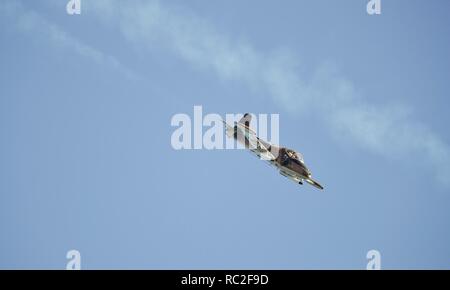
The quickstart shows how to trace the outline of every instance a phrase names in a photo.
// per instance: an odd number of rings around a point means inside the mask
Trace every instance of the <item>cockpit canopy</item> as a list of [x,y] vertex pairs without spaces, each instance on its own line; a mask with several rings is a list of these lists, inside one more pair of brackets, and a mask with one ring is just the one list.
[[299,153],[295,151],[290,149],[286,149],[286,154],[291,158],[302,162],[303,164],[304,160],[302,154]]

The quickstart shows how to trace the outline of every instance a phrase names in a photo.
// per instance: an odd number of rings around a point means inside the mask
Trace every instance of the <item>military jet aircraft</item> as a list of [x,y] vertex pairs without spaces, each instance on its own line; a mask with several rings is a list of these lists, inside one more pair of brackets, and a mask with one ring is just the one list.
[[271,165],[277,168],[280,174],[301,185],[305,181],[317,188],[322,190],[323,188],[319,183],[312,179],[311,171],[308,169],[301,154],[293,150],[287,148],[272,144],[259,138],[254,131],[250,128],[251,114],[246,113],[240,121],[231,126],[224,121],[227,136],[235,139],[242,144],[259,158],[266,161]]

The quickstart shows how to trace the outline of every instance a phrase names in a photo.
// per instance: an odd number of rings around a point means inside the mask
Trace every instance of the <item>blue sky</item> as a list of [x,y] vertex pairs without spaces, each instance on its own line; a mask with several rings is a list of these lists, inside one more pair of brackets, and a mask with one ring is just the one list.
[[[5,1],[0,4],[0,137],[0,231],[0,268],[65,268],[67,250],[80,250],[83,268],[170,269],[212,268],[305,269],[365,269],[367,252],[373,248],[381,252],[382,268],[449,268],[450,143],[448,129],[449,38],[448,1],[382,1],[382,15],[368,16],[365,1],[283,1],[282,5],[273,1],[167,1],[82,1],[82,15],[66,15],[66,1]],[[204,113],[280,113],[280,144],[301,151],[315,178],[325,186],[325,191],[294,184],[243,150],[173,150],[170,143],[172,115],[179,113],[193,114],[193,105],[202,105]]]

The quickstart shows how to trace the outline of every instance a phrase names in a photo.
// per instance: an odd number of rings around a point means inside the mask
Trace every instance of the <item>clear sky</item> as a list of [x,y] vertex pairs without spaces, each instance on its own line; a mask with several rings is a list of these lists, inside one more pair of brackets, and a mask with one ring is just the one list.
[[[382,15],[368,16],[364,0],[264,1],[144,1],[82,0],[81,15],[68,16],[64,0],[1,0],[0,9],[0,268],[66,268],[66,252],[74,248],[81,253],[82,268],[207,269],[279,269],[366,268],[366,253],[373,248],[381,253],[382,268],[450,268],[450,139],[449,130],[450,2],[446,0],[419,1],[415,0],[382,1]],[[193,105],[202,105],[204,113],[276,113],[280,115],[280,144],[301,151],[315,178],[326,187],[322,192],[308,185],[298,186],[246,152],[238,150],[174,150],[171,145],[171,117],[179,112],[193,116]]]

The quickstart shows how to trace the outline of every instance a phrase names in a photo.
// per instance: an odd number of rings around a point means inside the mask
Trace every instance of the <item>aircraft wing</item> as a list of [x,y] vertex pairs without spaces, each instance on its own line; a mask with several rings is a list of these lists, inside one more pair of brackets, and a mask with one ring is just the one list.
[[[277,159],[269,149],[271,144],[260,139],[252,129],[247,126],[242,120],[240,122],[236,123],[235,128],[231,126],[223,120],[222,120],[226,128],[226,133],[228,137],[233,137],[234,131],[236,128],[238,136],[242,136],[246,141],[249,150],[263,160],[270,161]],[[245,121],[250,119],[250,115],[246,114],[243,119]]]
[[269,161],[275,160],[276,158],[273,153],[269,150],[271,146],[269,143],[262,140],[255,135],[251,134],[247,136],[246,137],[249,142],[249,150],[257,155],[260,159],[264,160]]

